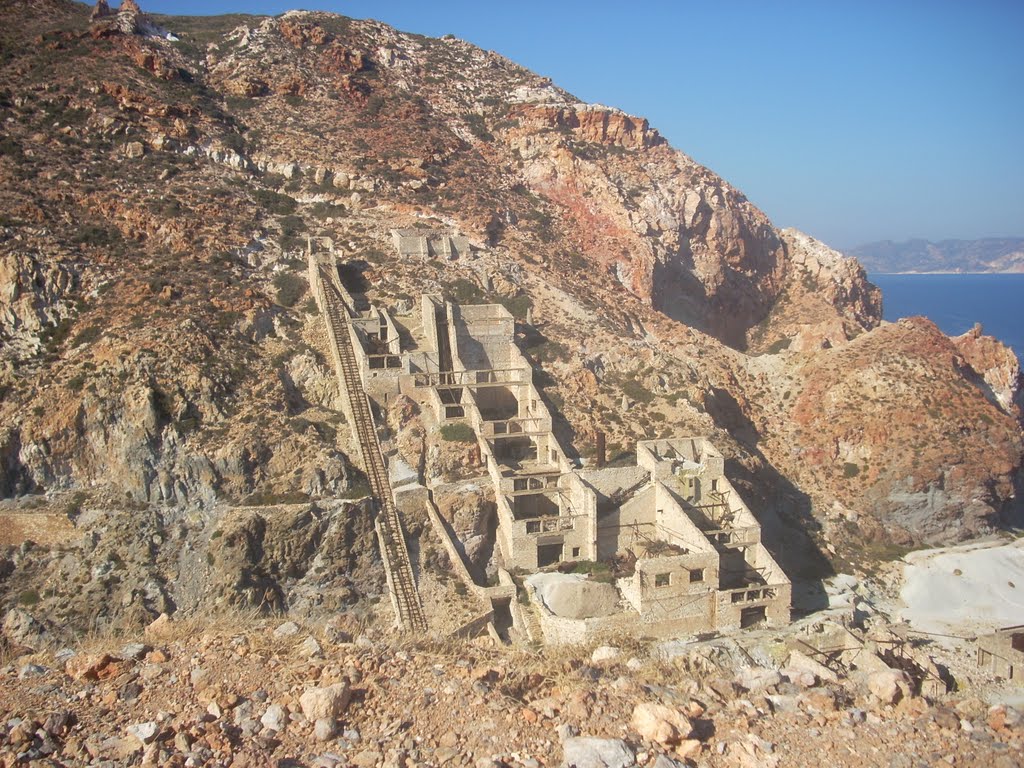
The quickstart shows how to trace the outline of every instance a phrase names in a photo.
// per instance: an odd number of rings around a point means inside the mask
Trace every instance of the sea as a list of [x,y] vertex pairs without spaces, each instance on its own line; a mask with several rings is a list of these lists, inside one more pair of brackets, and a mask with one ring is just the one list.
[[995,337],[1012,348],[1020,360],[1024,361],[1024,274],[896,274],[870,273],[869,280],[880,288],[883,294],[883,318],[889,321],[916,315],[928,317],[947,335],[959,335],[971,329],[975,323],[981,323],[985,333]]

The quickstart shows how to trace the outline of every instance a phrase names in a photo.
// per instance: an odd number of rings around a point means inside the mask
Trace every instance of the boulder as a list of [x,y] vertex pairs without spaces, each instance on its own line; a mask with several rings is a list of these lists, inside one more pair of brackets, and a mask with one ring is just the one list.
[[686,716],[674,709],[663,705],[652,703],[640,703],[635,706],[631,720],[631,726],[643,739],[665,745],[676,744],[687,738],[692,733],[692,724]]
[[621,651],[618,648],[610,646],[598,646],[593,652],[591,658],[592,663],[596,664],[617,659],[621,655]]
[[311,721],[323,719],[335,719],[343,713],[349,702],[351,695],[348,683],[339,683],[328,686],[309,688],[300,696],[299,702],[304,716]]
[[539,573],[527,578],[527,582],[535,588],[542,601],[553,614],[566,618],[579,619],[606,616],[619,611],[619,593],[613,585],[590,580],[586,576],[578,574]]
[[155,640],[163,638],[168,638],[172,632],[172,621],[169,615],[165,613],[161,613],[159,617],[149,624],[144,631],[144,635],[146,639]]
[[782,683],[782,676],[780,672],[762,667],[753,667],[742,670],[737,676],[736,679],[737,684],[748,691],[753,692],[764,690]]
[[283,731],[287,723],[288,718],[287,714],[282,706],[278,704],[271,704],[261,718],[260,721],[263,726],[268,729],[277,732]]
[[90,681],[105,680],[116,676],[120,673],[120,669],[112,657],[106,654],[78,654],[68,660],[65,666],[66,673],[73,679],[77,681],[85,680]]
[[1015,729],[1020,727],[1024,719],[1018,711],[1014,708],[1005,704],[996,704],[989,708],[986,720],[990,728],[996,731],[1002,731],[1008,729]]
[[29,613],[20,609],[12,609],[6,613],[3,623],[2,633],[11,646],[19,646],[33,650],[39,650],[45,642],[47,633],[45,627]]
[[129,735],[134,737],[144,744],[148,744],[154,740],[158,732],[159,728],[156,722],[148,721],[149,722],[138,723],[128,726],[126,730]]
[[792,650],[787,661],[786,667],[783,671],[791,681],[801,684],[792,673],[809,673],[822,682],[837,683],[838,677],[832,670],[798,650]]
[[605,739],[585,737],[567,738],[563,743],[563,759],[562,768],[628,768],[635,764],[635,757],[631,748],[623,741],[619,739]]
[[317,741],[324,742],[331,740],[335,735],[337,731],[337,721],[333,718],[320,718],[315,721],[314,728],[314,737]]
[[275,638],[284,638],[296,635],[299,631],[299,627],[294,621],[286,621],[280,625],[274,630],[273,634]]
[[874,672],[868,678],[868,687],[871,694],[884,704],[890,705],[896,703],[902,699],[910,697],[912,693],[912,683],[905,671],[894,669],[887,670]]

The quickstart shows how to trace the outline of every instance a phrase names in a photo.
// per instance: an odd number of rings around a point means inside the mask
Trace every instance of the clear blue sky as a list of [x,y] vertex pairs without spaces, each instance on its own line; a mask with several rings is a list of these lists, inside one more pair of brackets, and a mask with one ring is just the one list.
[[[542,74],[584,100],[609,104],[646,117],[676,146],[739,187],[780,226],[796,226],[840,248],[878,239],[934,239],[1024,235],[1024,0],[772,0],[605,2],[424,0],[305,2],[302,7],[382,20],[403,30],[432,35],[452,34],[502,54]],[[275,14],[296,6],[279,2],[221,0],[174,2],[142,0],[143,10],[176,14],[236,12]]]

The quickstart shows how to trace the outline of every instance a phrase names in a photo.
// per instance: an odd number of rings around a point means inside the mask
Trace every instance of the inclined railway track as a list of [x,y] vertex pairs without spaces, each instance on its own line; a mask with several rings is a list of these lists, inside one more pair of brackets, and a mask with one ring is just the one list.
[[336,352],[335,359],[349,404],[355,432],[373,497],[376,501],[378,510],[376,528],[389,589],[400,626],[407,631],[427,631],[427,624],[416,585],[398,511],[395,504],[387,470],[381,451],[368,397],[364,392],[349,330],[349,314],[342,297],[321,266],[318,276],[322,291],[329,334]]

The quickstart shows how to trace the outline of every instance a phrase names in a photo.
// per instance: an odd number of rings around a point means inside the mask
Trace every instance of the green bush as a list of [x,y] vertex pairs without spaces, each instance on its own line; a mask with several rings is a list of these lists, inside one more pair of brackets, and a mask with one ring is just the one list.
[[93,224],[83,224],[72,238],[72,242],[76,244],[99,246],[108,246],[116,243],[122,239],[120,233],[116,230]]
[[485,299],[485,295],[478,285],[464,278],[458,278],[450,284],[445,292],[453,302],[460,304],[473,304],[482,303]]
[[634,379],[629,379],[622,382],[621,389],[624,394],[630,399],[640,403],[649,403],[655,398],[654,394],[638,381]]
[[248,506],[270,506],[288,504],[295,504],[306,503],[310,501],[310,496],[304,492],[294,491],[280,493],[258,492],[250,495],[243,500],[243,505]]
[[77,518],[81,513],[83,505],[89,499],[86,493],[82,491],[78,491],[74,495],[65,509],[65,513],[69,519]]
[[441,435],[444,440],[451,442],[460,442],[471,443],[476,440],[475,432],[468,424],[462,423],[445,424],[441,428]]
[[240,134],[234,133],[227,133],[222,138],[222,143],[226,148],[234,151],[239,154],[245,153],[245,140]]
[[606,583],[614,583],[615,578],[613,573],[609,564],[605,562],[585,560],[573,561],[569,572],[577,574],[586,574],[596,581]]
[[487,129],[486,124],[482,116],[474,113],[466,113],[463,117],[470,133],[480,140],[487,142],[494,142],[494,137]]
[[273,190],[259,189],[253,191],[254,201],[268,213],[279,215],[293,214],[297,207],[297,203],[295,199],[288,195],[277,192]]
[[856,463],[845,462],[843,469],[843,474],[845,478],[852,478],[857,476],[860,472],[860,468]]
[[272,282],[277,290],[277,300],[280,305],[287,307],[293,307],[308,289],[308,284],[306,280],[296,275],[287,272],[277,273]]
[[311,212],[314,217],[320,219],[342,217],[346,212],[346,208],[340,205],[324,202],[318,202],[313,205]]
[[18,160],[23,159],[23,154],[21,146],[13,139],[9,137],[0,138],[0,155],[8,156]]
[[73,348],[86,344],[91,343],[102,336],[103,330],[101,326],[93,325],[85,328],[76,335],[72,343]]
[[385,103],[383,97],[378,94],[372,94],[367,100],[365,107],[366,114],[371,117],[377,117],[381,111]]
[[528,312],[534,304],[528,295],[522,295],[511,298],[504,298],[500,299],[501,305],[518,320],[525,320]]
[[292,237],[307,230],[306,223],[302,217],[295,215],[286,215],[281,218],[279,222],[281,229],[282,235],[286,237]]

